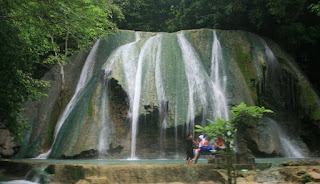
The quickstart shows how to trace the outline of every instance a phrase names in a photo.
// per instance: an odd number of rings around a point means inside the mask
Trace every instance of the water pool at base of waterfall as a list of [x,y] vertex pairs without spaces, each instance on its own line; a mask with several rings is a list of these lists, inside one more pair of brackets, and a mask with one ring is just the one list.
[[[30,162],[48,164],[74,164],[95,165],[157,165],[178,164],[185,164],[185,160],[183,159],[10,159],[8,160],[19,162]],[[299,158],[283,157],[280,157],[276,158],[255,158],[255,162],[258,163],[272,163],[273,165],[279,163],[290,160],[309,159],[307,158]],[[197,164],[206,164],[208,163],[207,156],[206,158],[202,158],[198,160]]]
[[[36,163],[53,164],[75,164],[94,165],[157,165],[178,164],[185,164],[186,161],[183,159],[12,159],[13,161],[22,162],[32,162]],[[200,164],[205,164],[208,162],[207,159],[199,159],[197,163]]]

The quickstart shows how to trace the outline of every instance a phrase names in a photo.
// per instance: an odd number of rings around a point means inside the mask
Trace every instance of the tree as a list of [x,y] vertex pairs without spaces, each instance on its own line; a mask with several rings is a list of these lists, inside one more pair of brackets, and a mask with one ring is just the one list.
[[[110,34],[108,30],[112,30],[116,28],[115,24],[111,22],[108,18],[111,18],[113,12],[120,13],[116,6],[112,5],[109,0],[97,0],[95,1],[87,0],[67,1],[59,0],[47,1],[25,1],[16,3],[17,10],[12,13],[12,16],[26,18],[19,21],[19,27],[24,36],[28,36],[27,32],[31,32],[35,33],[30,38],[40,41],[38,50],[42,53],[49,56],[45,58],[45,63],[53,64],[57,63],[61,67],[62,85],[62,89],[65,89],[63,66],[68,62],[68,56],[85,49],[96,39]],[[32,38],[34,36],[37,38]]]
[[[39,80],[40,76],[35,76],[36,70],[39,65],[49,67],[55,64],[60,64],[62,79],[64,78],[63,66],[69,62],[68,57],[73,54],[87,48],[98,38],[111,34],[113,30],[116,30],[116,25],[109,20],[123,17],[120,11],[110,0],[77,0],[73,1],[55,0],[47,0],[43,1],[33,0],[22,1],[18,0],[6,1],[0,0],[0,28],[1,50],[0,75],[1,79],[0,84],[0,99],[1,103],[0,112],[0,118],[1,128],[6,128],[15,136],[16,141],[21,140],[22,133],[27,127],[26,120],[22,118],[20,114],[23,109],[23,103],[28,100],[37,100],[42,97],[46,96],[45,91],[50,86],[47,82]],[[64,79],[62,81],[62,88],[65,89]]]

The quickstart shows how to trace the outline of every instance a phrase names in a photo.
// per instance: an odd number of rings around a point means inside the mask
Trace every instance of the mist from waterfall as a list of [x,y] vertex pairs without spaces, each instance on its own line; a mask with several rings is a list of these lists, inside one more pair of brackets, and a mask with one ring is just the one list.
[[46,159],[50,154],[52,150],[52,148],[55,142],[60,130],[64,123],[67,118],[74,107],[80,99],[80,93],[84,88],[86,84],[92,76],[94,66],[94,62],[96,55],[97,49],[100,42],[100,40],[97,40],[89,54],[82,69],[80,77],[75,91],[74,94],[64,110],[57,123],[55,129],[54,133],[53,142],[51,145],[50,149],[45,153],[41,154],[35,158],[44,159]]

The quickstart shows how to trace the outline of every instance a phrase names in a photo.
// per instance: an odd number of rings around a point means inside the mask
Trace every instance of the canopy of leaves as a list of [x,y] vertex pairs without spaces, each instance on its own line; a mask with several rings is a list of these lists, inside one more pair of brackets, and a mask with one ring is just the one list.
[[114,0],[114,3],[118,5],[121,9],[122,13],[124,14],[125,18],[124,20],[121,19],[118,23],[118,27],[121,29],[125,29],[141,31],[152,31],[156,32],[163,31],[167,31],[166,27],[168,25],[167,21],[169,21],[175,17],[175,11],[174,7],[178,4],[179,0],[158,0],[154,1],[150,0]]
[[1,128],[7,128],[16,138],[16,142],[20,139],[23,131],[28,127],[26,120],[22,118],[20,114],[23,110],[22,105],[26,100],[38,100],[46,95],[45,93],[50,83],[37,79],[36,75],[38,66],[49,66],[42,63],[44,62],[52,64],[58,62],[65,65],[68,56],[86,48],[95,40],[99,37],[110,34],[117,27],[110,20],[116,17],[122,18],[122,14],[118,7],[113,4],[108,0],[76,0],[72,1],[58,0],[45,0],[43,1],[31,0],[22,1],[18,0],[5,1],[7,0],[0,0],[0,55],[0,99],[1,103],[0,110],[0,122]]

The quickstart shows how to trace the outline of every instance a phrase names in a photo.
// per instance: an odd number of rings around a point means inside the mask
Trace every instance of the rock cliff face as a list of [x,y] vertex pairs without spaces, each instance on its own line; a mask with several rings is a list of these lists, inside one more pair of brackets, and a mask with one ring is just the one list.
[[[34,157],[52,147],[49,156],[55,158],[64,157],[68,158],[81,155],[91,155],[110,158],[155,158],[164,157],[169,158],[184,155],[185,137],[188,132],[192,131],[195,124],[206,125],[206,119],[229,118],[229,108],[244,101],[249,105],[262,105],[275,111],[272,121],[289,132],[288,137],[294,137],[303,149],[315,152],[318,148],[316,142],[320,132],[320,107],[319,98],[306,78],[296,66],[293,59],[284,52],[272,41],[247,32],[202,29],[168,33],[151,33],[128,31],[121,31],[105,40],[98,41],[89,54],[80,53],[72,57],[73,62],[65,68],[66,72],[67,91],[61,92],[60,79],[58,69],[54,68],[43,77],[53,83],[48,97],[39,102],[27,103],[27,113],[32,129],[19,153],[19,157]],[[263,156],[284,155],[280,141],[274,125],[265,120],[238,137],[240,151],[246,150],[256,155]],[[95,154],[85,154],[91,149]]]

